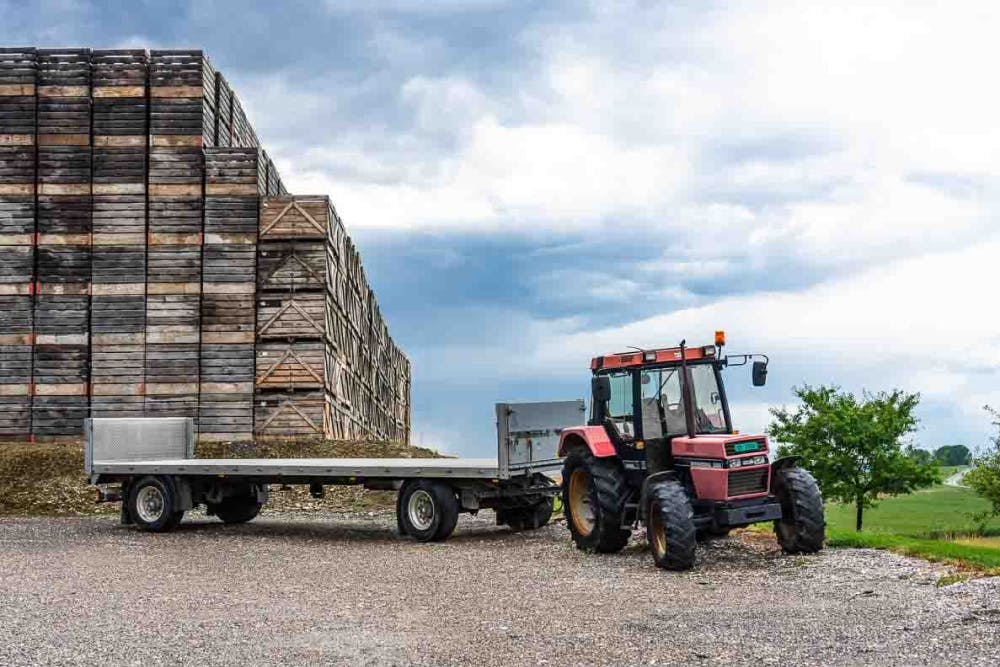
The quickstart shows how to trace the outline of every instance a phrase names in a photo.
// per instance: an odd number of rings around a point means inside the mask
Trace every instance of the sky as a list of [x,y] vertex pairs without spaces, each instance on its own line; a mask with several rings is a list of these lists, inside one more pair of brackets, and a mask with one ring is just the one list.
[[744,432],[766,429],[769,406],[794,405],[793,385],[833,383],[853,392],[901,389],[922,394],[913,444],[930,449],[947,444],[984,445],[992,430],[983,404],[1000,405],[1000,314],[989,296],[1000,282],[1000,96],[995,70],[1000,58],[1000,8],[989,2],[810,3],[804,2],[536,2],[477,0],[275,2],[0,0],[0,42],[12,45],[173,48],[202,48],[233,85],[290,192],[330,195],[355,240],[391,333],[413,362],[413,442],[459,455],[490,455],[495,447],[493,404],[498,401],[573,399],[588,395],[590,357],[629,348],[709,343],[716,329],[727,330],[730,353],[762,352],[772,359],[767,388],[752,388],[747,368],[726,371],[734,422]]

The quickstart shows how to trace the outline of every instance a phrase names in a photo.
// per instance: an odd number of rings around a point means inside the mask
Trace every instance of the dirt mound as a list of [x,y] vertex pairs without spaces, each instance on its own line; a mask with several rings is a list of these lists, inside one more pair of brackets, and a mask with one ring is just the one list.
[[[81,442],[36,444],[20,442],[0,442],[0,516],[70,516],[117,513],[119,506],[115,504],[94,504],[96,493],[83,472],[83,446]],[[251,442],[199,443],[195,451],[198,458],[272,458],[293,457],[316,458],[339,457],[403,458],[433,458],[441,456],[432,450],[386,442],[370,441],[327,441],[315,439],[291,439]],[[347,511],[392,509],[394,501],[394,492],[366,491],[360,487],[328,487],[324,499],[313,499],[304,486],[286,487],[273,484],[271,498],[265,511],[272,512],[324,509],[331,511]]]

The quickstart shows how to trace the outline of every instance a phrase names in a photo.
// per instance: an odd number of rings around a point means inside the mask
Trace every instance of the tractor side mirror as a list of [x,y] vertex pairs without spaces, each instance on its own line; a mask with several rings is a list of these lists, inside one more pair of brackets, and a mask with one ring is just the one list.
[[592,378],[592,395],[594,403],[600,405],[610,400],[611,396],[611,387],[610,378],[606,375],[602,376],[596,376]]
[[755,361],[752,365],[752,382],[753,386],[758,387],[764,386],[766,384],[767,374],[767,363],[763,361]]

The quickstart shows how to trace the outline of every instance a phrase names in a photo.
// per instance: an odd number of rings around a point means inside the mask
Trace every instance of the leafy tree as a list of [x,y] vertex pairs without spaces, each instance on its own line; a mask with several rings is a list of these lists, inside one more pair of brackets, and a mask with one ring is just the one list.
[[967,465],[971,462],[972,456],[970,451],[965,445],[950,445],[939,447],[934,453],[934,455],[940,465],[947,466],[960,466]]
[[992,425],[997,428],[997,433],[991,437],[991,447],[981,456],[974,460],[974,467],[963,477],[963,482],[991,504],[991,510],[973,516],[982,531],[985,527],[987,520],[992,516],[1000,515],[1000,412],[988,406],[984,406],[992,418]]
[[923,463],[939,465],[935,455],[927,450],[920,448],[913,448],[910,452],[910,456],[918,463],[925,464]]
[[767,432],[780,443],[778,456],[797,455],[817,479],[826,499],[856,505],[856,530],[862,530],[864,509],[874,506],[880,496],[906,494],[940,480],[937,462],[920,459],[913,446],[903,443],[903,438],[916,430],[917,420],[913,413],[919,401],[919,394],[911,394],[898,390],[873,394],[864,391],[861,399],[834,386],[806,386],[792,388],[801,404],[792,410],[783,407],[770,409],[773,419]]

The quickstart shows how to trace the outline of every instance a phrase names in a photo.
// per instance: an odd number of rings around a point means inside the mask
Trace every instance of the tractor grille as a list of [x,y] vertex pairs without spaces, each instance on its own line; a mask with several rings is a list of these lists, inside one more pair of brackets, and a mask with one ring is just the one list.
[[745,470],[734,470],[729,473],[728,480],[728,495],[730,497],[756,493],[766,492],[768,489],[768,481],[769,467]]
[[[739,454],[761,451],[765,449],[764,441],[740,441],[742,442],[728,443],[725,444],[725,451],[727,456],[733,456]],[[752,448],[746,449],[744,448],[751,444],[756,446]],[[741,446],[738,452],[737,450],[737,446]]]

